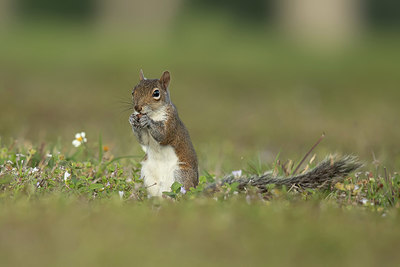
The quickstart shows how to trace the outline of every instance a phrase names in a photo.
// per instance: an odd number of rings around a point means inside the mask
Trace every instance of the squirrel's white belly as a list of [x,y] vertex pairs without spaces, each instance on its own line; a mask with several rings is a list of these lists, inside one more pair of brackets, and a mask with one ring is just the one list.
[[144,185],[146,186],[150,196],[162,196],[162,192],[171,190],[170,187],[175,182],[175,178],[176,170],[179,170],[179,161],[174,149],[172,146],[162,146],[157,143],[151,136],[149,142],[147,146],[143,146],[143,150],[147,153],[147,159],[144,161],[142,163],[141,175],[144,180]]

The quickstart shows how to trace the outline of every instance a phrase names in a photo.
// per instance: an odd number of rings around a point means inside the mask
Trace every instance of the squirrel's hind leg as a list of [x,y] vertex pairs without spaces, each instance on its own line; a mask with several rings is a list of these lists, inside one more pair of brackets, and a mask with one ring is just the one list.
[[191,169],[187,168],[189,169],[182,169],[176,170],[174,174],[175,177],[175,181],[177,181],[182,184],[185,189],[185,190],[189,190],[191,186],[192,187],[196,187],[198,184],[198,171],[196,170]]

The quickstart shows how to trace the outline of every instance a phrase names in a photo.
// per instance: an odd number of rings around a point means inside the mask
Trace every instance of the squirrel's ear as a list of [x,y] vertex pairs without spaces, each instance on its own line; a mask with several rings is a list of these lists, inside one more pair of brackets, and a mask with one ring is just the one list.
[[145,80],[147,79],[144,77],[143,70],[141,69],[139,74],[140,80],[140,81]]
[[164,71],[160,79],[160,83],[162,84],[165,89],[167,89],[169,85],[170,81],[170,73],[168,71]]

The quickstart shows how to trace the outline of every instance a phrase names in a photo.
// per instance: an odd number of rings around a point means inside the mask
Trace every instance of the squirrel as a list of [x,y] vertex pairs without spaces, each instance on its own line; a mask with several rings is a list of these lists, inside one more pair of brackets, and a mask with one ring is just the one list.
[[164,71],[160,79],[145,79],[142,69],[139,74],[140,79],[139,83],[135,86],[132,92],[133,112],[129,118],[132,129],[139,143],[146,154],[142,162],[141,175],[150,196],[162,196],[162,192],[166,191],[170,191],[171,185],[175,182],[180,182],[186,191],[192,187],[196,187],[198,183],[198,162],[195,150],[191,141],[188,131],[179,117],[176,107],[171,101],[169,90],[170,78],[170,72]]
[[[162,192],[170,191],[172,183],[180,182],[186,191],[198,185],[198,163],[196,153],[192,144],[188,131],[180,119],[176,108],[171,101],[169,91],[170,75],[169,71],[164,71],[160,79],[146,79],[140,69],[140,81],[133,89],[132,96],[134,111],[128,118],[135,135],[146,154],[142,163],[141,176],[150,196],[162,196]],[[335,182],[342,181],[349,173],[359,169],[363,165],[353,156],[346,156],[342,157],[328,157],[314,168],[302,174],[286,177],[275,177],[269,173],[259,177],[255,176],[248,178],[230,176],[206,186],[205,192],[217,192],[221,186],[225,184],[239,183],[238,190],[244,190],[246,186],[255,186],[263,192],[267,190],[266,184],[274,184],[280,186],[284,185],[289,187],[296,186],[302,188],[326,188]]]

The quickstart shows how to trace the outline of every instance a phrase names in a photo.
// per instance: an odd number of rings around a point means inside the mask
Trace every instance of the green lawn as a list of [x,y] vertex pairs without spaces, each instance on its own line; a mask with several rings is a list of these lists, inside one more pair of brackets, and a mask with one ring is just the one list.
[[[348,265],[373,266],[378,265],[395,266],[400,258],[396,252],[399,244],[400,175],[391,173],[381,176],[378,167],[377,172],[352,174],[347,179],[325,191],[311,190],[295,190],[271,186],[267,193],[260,194],[257,189],[249,187],[244,191],[238,192],[237,187],[226,185],[213,195],[202,194],[202,188],[216,177],[208,174],[200,177],[200,186],[184,194],[175,189],[173,196],[162,199],[148,199],[138,173],[139,164],[136,158],[117,159],[109,152],[104,152],[100,141],[98,150],[90,146],[80,147],[70,155],[60,154],[57,146],[48,152],[49,147],[33,147],[10,144],[2,146],[0,157],[0,260],[6,266],[82,266],[93,265],[102,266],[135,264],[140,265],[208,265],[223,266],[262,265],[269,264],[276,265],[327,266]],[[251,175],[262,171],[262,167],[252,164],[247,173]],[[277,161],[271,167],[277,174],[282,174],[283,170]],[[314,165],[308,162],[305,167]]]
[[163,203],[160,207],[147,203],[119,203],[115,200],[98,203],[84,203],[78,200],[74,201],[50,197],[35,201],[19,201],[12,204],[3,202],[0,217],[0,253],[3,266],[72,266],[148,265],[162,264],[168,266],[199,265],[222,266],[264,265],[335,266],[339,265],[364,266],[397,266],[399,259],[397,251],[400,244],[399,219],[398,211],[383,218],[377,214],[359,209],[341,209],[327,202],[297,203],[290,204],[286,201],[256,202],[249,204],[241,197],[224,202],[202,199],[177,203]]

